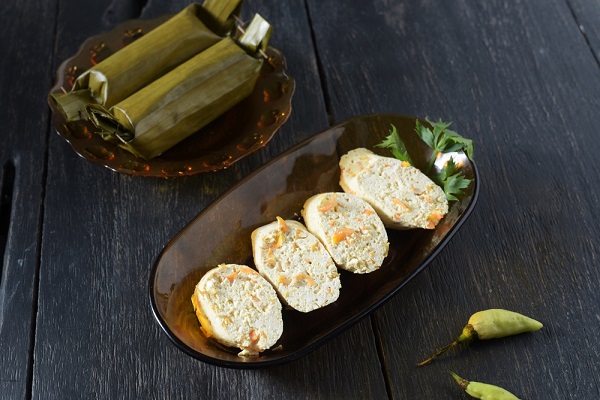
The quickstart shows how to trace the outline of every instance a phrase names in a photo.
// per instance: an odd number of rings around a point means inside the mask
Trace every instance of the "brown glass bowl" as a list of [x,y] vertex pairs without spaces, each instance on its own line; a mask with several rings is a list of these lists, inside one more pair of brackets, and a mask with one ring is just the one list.
[[[65,122],[65,115],[55,107],[53,102],[49,101],[53,114],[53,124],[59,135],[66,140],[77,154],[89,161],[118,172],[136,176],[161,177],[167,178],[193,175],[199,173],[219,170],[230,166],[240,159],[265,146],[288,118],[291,112],[291,101],[295,88],[295,82],[287,71],[283,54],[270,46],[266,52],[268,58],[264,64],[252,94],[205,127],[159,156],[146,161],[94,134],[95,127],[88,121]],[[81,46],[77,54],[62,63],[57,72],[57,81],[50,94],[69,91],[80,74],[165,21],[170,16],[164,16],[153,20],[134,20],[123,23],[109,32],[88,38]]]
[[274,347],[255,358],[237,357],[238,349],[226,347],[203,335],[193,309],[191,299],[195,285],[206,272],[221,263],[244,264],[254,268],[250,235],[253,230],[275,220],[277,215],[287,219],[298,219],[305,200],[317,193],[341,190],[339,183],[339,160],[342,155],[355,148],[364,147],[382,155],[390,156],[390,151],[373,147],[388,135],[392,124],[397,127],[415,166],[423,169],[432,152],[414,133],[416,119],[397,115],[371,115],[353,118],[316,135],[277,157],[234,186],[197,216],[167,244],[156,261],[149,278],[149,291],[152,308],[157,321],[176,346],[188,354],[207,363],[234,368],[256,368],[282,364],[299,358],[340,333],[379,307],[428,264],[443,248],[473,210],[479,192],[479,183],[475,165],[462,153],[453,154],[461,161],[460,170],[473,181],[458,201],[450,203],[449,213],[442,219],[434,230],[417,229],[404,231],[388,230],[390,246],[389,253],[380,269],[368,274],[354,274],[340,270],[342,286],[338,300],[323,308],[305,314],[285,307],[283,313],[284,333]]

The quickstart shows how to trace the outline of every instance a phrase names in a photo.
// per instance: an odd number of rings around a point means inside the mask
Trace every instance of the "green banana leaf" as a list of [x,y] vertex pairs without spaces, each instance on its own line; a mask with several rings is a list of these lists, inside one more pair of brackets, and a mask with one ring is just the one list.
[[[131,44],[84,73],[77,82],[73,91],[65,94],[59,93],[51,96],[65,114],[68,120],[89,119],[97,129],[96,133],[104,139],[117,144],[136,155],[145,159],[153,158],[199,130],[252,93],[264,61],[263,53],[271,34],[271,26],[258,13],[249,25],[245,33],[236,37],[217,35],[207,28],[203,28],[190,35],[192,25],[198,26],[198,20],[189,16],[196,11],[197,5],[193,5]],[[187,41],[191,38],[218,38],[213,44],[205,48],[197,47],[189,58],[181,60],[167,72],[157,72],[161,65],[152,71],[146,64],[154,64],[156,60],[170,57],[166,52],[167,42],[172,42]],[[132,65],[126,63],[126,57],[114,58],[125,53],[135,44],[150,36],[165,27],[163,39],[171,33],[171,39],[162,41],[156,48],[156,53],[145,46],[132,52],[135,61]],[[218,9],[213,16],[218,19],[227,17],[234,3],[239,4],[240,0],[229,0],[229,10]],[[128,80],[138,75],[141,64],[146,78],[137,81],[135,91]],[[103,71],[101,80],[96,78],[100,65]],[[184,37],[177,40],[173,31],[178,31]],[[104,63],[112,59],[119,62]],[[179,55],[183,54],[173,49]]]
[[[102,124],[102,129],[107,130],[125,141],[120,145],[142,158],[149,159],[161,153],[197,131],[232,107],[251,93],[258,77],[262,64],[262,59],[250,56],[230,38],[224,38],[218,43],[184,63],[172,71],[111,108],[110,113],[91,111]],[[126,141],[132,135],[133,139]]]
[[225,38],[109,109],[95,107],[87,110],[104,137],[111,135],[119,140],[122,147],[145,159],[153,158],[199,130],[245,98],[252,92],[264,61],[256,52],[270,36],[271,27],[258,13],[238,41],[249,44],[244,48],[229,36]]
[[[74,90],[89,89],[96,102],[105,106],[110,107],[129,96],[183,62],[216,43],[223,37],[218,32],[228,19],[223,17],[223,13],[229,10],[233,12],[241,0],[219,0],[219,9],[214,11],[218,15],[213,15],[210,8],[208,10],[199,4],[192,4],[153,30],[83,73],[75,82]],[[216,7],[209,2],[209,7]]]

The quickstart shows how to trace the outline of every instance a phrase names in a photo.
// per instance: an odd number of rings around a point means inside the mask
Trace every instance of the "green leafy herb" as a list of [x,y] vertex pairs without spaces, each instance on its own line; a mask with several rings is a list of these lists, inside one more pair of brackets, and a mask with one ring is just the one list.
[[[464,138],[454,131],[448,129],[452,122],[443,122],[441,119],[436,122],[431,121],[426,117],[425,119],[432,129],[424,125],[418,120],[416,121],[415,132],[428,146],[434,150],[432,155],[424,172],[427,175],[444,190],[448,201],[458,201],[457,195],[462,194],[464,189],[468,188],[472,181],[466,178],[451,156],[439,173],[433,173],[431,170],[439,153],[448,153],[460,151],[464,151],[469,159],[473,159],[473,154],[474,146],[472,140]],[[390,133],[377,147],[390,149],[394,157],[402,161],[406,161],[413,164],[395,126],[392,125],[392,129]]]
[[387,137],[379,144],[375,147],[386,148],[390,149],[394,157],[402,161],[406,161],[412,164],[412,161],[409,156],[405,146],[398,134],[396,127],[392,124],[392,129]]
[[446,164],[439,174],[433,175],[431,177],[433,181],[441,187],[442,187],[446,195],[447,201],[456,201],[459,199],[455,196],[462,194],[464,189],[468,188],[472,180],[465,178],[452,158],[449,158]]
[[473,159],[473,144],[472,140],[464,138],[454,131],[448,129],[452,122],[443,122],[441,119],[436,122],[430,121],[427,116],[425,120],[433,127],[433,131],[422,124],[417,119],[415,130],[418,136],[430,147],[434,150],[434,155],[431,159],[425,172],[427,175],[430,172],[438,152],[445,153],[454,152],[462,150],[466,153],[469,159]]

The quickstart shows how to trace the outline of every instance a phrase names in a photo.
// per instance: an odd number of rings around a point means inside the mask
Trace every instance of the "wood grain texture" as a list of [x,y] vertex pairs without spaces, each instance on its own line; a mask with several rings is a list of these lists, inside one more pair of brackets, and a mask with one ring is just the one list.
[[[50,81],[55,14],[55,1],[35,1],[25,2],[8,0],[3,2],[0,17],[0,36],[2,40],[2,56],[0,60],[0,90],[2,94],[0,101],[0,185],[4,192],[2,203],[2,218],[10,218],[10,221],[2,221],[4,257],[0,261],[0,397],[8,399],[25,398],[30,388],[32,358],[30,350],[33,344],[31,332],[35,325],[35,304],[39,255],[39,228],[44,190],[45,158],[47,147],[48,121],[45,96]],[[40,26],[36,20],[44,20],[48,23]]]
[[[224,191],[268,159],[328,126],[304,4],[299,1],[282,4],[271,1],[246,1],[244,7],[248,15],[256,11],[277,22],[271,43],[285,54],[298,87],[290,120],[268,146],[224,171],[174,180],[132,178],[97,167],[78,157],[60,137],[53,135],[50,141],[38,312],[32,394],[34,398],[238,398],[320,398],[324,399],[381,398],[387,395],[382,373],[365,377],[365,371],[380,369],[376,346],[368,319],[350,332],[295,363],[283,367],[256,371],[243,371],[218,368],[192,359],[172,345],[152,318],[147,291],[150,268],[162,247],[199,212]],[[75,22],[72,13],[79,3],[72,0],[62,0],[59,5],[57,47],[58,58],[62,60],[75,52],[79,43],[89,36],[110,28],[102,17],[111,1],[96,1],[85,20]],[[162,2],[150,0],[143,9],[142,17],[148,18],[182,9],[188,2]]]
[[[246,0],[243,20],[258,12],[275,25],[271,44],[284,52],[297,85],[291,118],[268,145],[225,171],[172,180],[132,178],[95,166],[76,155],[64,140],[50,130],[50,113],[45,101],[58,63],[74,54],[85,38],[113,28],[120,21],[140,15],[144,19],[178,11],[190,2],[157,0],[95,0],[84,5],[74,0],[5,0],[0,20],[2,37],[0,121],[3,130],[0,160],[0,187],[9,188],[12,203],[0,280],[0,399],[141,398],[346,399],[465,398],[446,371],[453,370],[466,378],[502,385],[522,398],[600,399],[600,322],[598,213],[600,169],[596,160],[600,147],[597,135],[600,83],[599,3],[581,0],[402,1],[398,0],[299,1]],[[475,159],[481,178],[480,198],[473,214],[439,257],[377,312],[304,358],[283,367],[252,371],[222,369],[191,359],[172,345],[153,319],[147,292],[150,268],[163,246],[198,213],[232,185],[271,158],[308,137],[356,114],[388,112],[453,120],[455,129],[476,142]],[[497,306],[528,314],[546,325],[540,332],[477,343],[454,350],[425,368],[414,365],[458,335],[472,312]]]
[[[599,67],[565,1],[430,2],[347,2],[343,9],[322,1],[308,1],[316,39],[336,121],[360,113],[393,112],[453,120],[455,129],[476,142],[475,156],[482,182],[479,203],[473,215],[438,258],[373,317],[382,337],[383,357],[393,398],[454,398],[460,395],[446,371],[453,370],[470,379],[500,384],[523,398],[598,398],[599,315],[598,270],[599,227],[596,223],[600,173],[596,160],[599,148],[595,132],[600,88]],[[533,315],[546,325],[541,332],[476,345],[453,353],[425,368],[415,369],[415,364],[456,337],[472,312],[490,307],[502,307]],[[597,13],[598,4],[587,3],[585,15]]]
[[573,16],[582,34],[589,46],[590,50],[594,55],[600,65],[600,27],[598,23],[600,19],[600,8],[596,2],[581,0],[568,0],[568,3],[573,13]]

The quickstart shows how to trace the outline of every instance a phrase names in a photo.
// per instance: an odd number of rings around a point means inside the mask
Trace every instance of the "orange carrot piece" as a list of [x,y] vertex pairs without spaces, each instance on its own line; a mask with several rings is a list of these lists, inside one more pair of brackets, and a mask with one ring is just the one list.
[[334,244],[338,244],[343,241],[347,239],[347,237],[352,235],[354,232],[354,230],[350,228],[341,228],[334,233],[332,237],[332,241]]
[[318,206],[318,211],[324,213],[335,207],[337,200],[337,196],[334,194],[328,202],[323,205],[319,207]]

